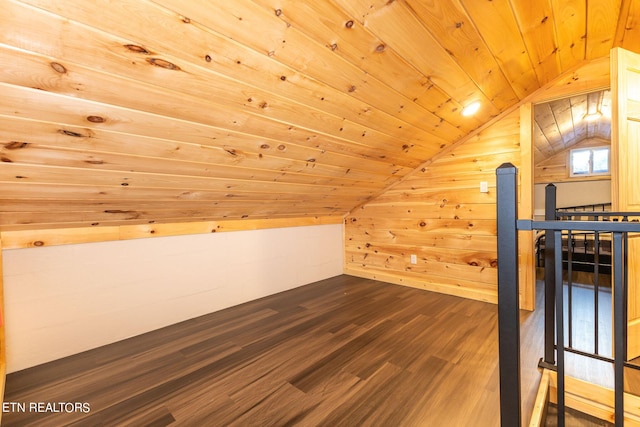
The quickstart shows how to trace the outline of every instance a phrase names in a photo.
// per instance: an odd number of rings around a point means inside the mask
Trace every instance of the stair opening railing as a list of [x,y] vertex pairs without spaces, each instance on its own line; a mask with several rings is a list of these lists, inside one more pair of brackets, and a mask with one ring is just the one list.
[[[557,390],[558,426],[564,426],[565,400],[565,351],[614,363],[614,411],[615,425],[622,427],[624,420],[624,367],[638,368],[627,361],[627,237],[629,232],[640,233],[640,223],[628,220],[639,213],[615,213],[628,216],[626,220],[609,221],[558,219],[554,206],[546,206],[545,221],[517,220],[517,170],[512,164],[504,164],[496,170],[497,180],[498,270],[498,298],[501,422],[503,426],[521,426],[520,357],[518,258],[518,230],[544,230],[546,235],[545,256],[545,350],[540,365],[557,371]],[[613,358],[602,355],[597,343],[598,339],[596,334],[593,352],[574,348],[571,320],[571,277],[570,270],[566,298],[563,285],[563,234],[570,236],[576,233],[592,233],[596,236],[609,235],[612,249],[613,327]],[[568,298],[568,318],[565,330],[565,299]],[[567,259],[567,268],[571,269],[572,261]],[[599,267],[596,261],[596,273]]]

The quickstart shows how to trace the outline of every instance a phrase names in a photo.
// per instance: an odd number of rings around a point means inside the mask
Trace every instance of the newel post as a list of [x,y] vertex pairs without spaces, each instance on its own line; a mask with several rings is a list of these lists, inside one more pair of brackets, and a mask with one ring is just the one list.
[[[544,357],[538,365],[542,367],[555,370],[555,291],[556,285],[555,240],[553,230],[545,230],[545,259],[544,263],[545,273],[545,342]],[[548,184],[545,188],[545,221],[556,221],[556,199],[557,189],[554,184]]]
[[499,340],[500,392],[500,409],[501,427],[521,426],[520,347],[519,291],[518,274],[517,200],[517,170],[515,166],[506,162],[496,169],[497,183],[497,231],[498,279],[498,318]]

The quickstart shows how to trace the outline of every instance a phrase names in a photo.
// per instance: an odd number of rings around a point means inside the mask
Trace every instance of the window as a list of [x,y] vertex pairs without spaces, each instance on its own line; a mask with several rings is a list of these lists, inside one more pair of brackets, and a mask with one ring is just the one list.
[[609,147],[596,147],[598,148],[582,149],[575,149],[570,151],[570,175],[573,177],[597,175],[604,175],[609,174]]

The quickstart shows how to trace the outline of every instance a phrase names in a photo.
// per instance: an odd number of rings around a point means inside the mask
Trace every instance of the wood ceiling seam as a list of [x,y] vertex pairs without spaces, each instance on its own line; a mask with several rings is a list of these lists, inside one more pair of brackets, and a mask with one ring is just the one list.
[[[203,31],[206,30],[208,34],[214,32],[222,37],[223,35],[214,31],[206,26],[199,26],[197,20],[189,20],[189,27],[196,27],[201,28]],[[426,122],[423,120],[420,121],[414,120],[411,122],[406,122],[407,125],[417,126],[415,128],[419,128]],[[262,58],[270,61],[274,61],[274,58],[265,55],[264,52],[256,52],[253,54],[258,54]],[[191,63],[203,70],[211,71],[210,69],[198,64],[194,62],[190,59],[183,59],[190,63]],[[112,26],[108,29],[102,28],[102,30],[105,34],[109,34],[114,35],[115,28]],[[175,49],[169,50],[175,54],[181,55],[184,49]],[[45,1],[26,1],[25,3],[39,4],[37,3],[46,4],[48,3]],[[333,87],[337,92],[335,93],[345,93],[345,88]],[[101,22],[95,21],[93,24],[98,26],[95,28],[98,28],[104,27]],[[246,46],[238,44],[236,41],[232,40],[237,48],[246,48]],[[158,39],[149,39],[147,44],[150,46],[153,46],[153,41]],[[439,124],[440,123],[439,119],[432,122],[435,124]],[[55,8],[52,4],[47,6],[55,10]],[[388,111],[384,112],[388,115],[391,113]],[[118,37],[123,37],[123,35],[115,35]],[[370,108],[372,106],[370,102],[368,102]],[[282,64],[288,67],[291,67],[286,64]],[[171,11],[173,14],[179,13]],[[252,85],[252,83],[250,82],[247,84]],[[166,9],[164,10],[170,11],[170,9]],[[274,96],[278,96],[274,92]],[[340,114],[335,116],[340,117]],[[325,83],[325,87],[328,87]],[[351,95],[350,98],[354,98]],[[385,121],[380,121],[383,123]],[[164,6],[161,7],[164,9]],[[284,73],[285,75],[288,73]],[[247,83],[246,81],[243,83]],[[392,115],[388,116],[391,117]]]
[[[347,0],[337,0],[338,4],[351,15],[355,17],[359,23],[367,28],[388,46],[393,49],[408,62],[413,63],[415,67],[444,91],[459,102],[469,102],[469,96],[473,94],[482,100],[486,107],[487,115],[496,114],[500,111],[494,108],[491,101],[485,97],[476,95],[477,88],[470,78],[442,47],[435,41],[430,33],[425,31],[421,22],[400,2],[378,2],[372,5],[351,2]],[[420,40],[419,44],[414,43],[416,39]]]
[[[348,143],[352,143],[353,142],[346,139],[343,140]],[[331,136],[332,138],[334,137],[332,136]]]
[[[295,25],[308,36],[315,39],[319,43],[327,43],[336,54],[344,56],[346,60],[357,65],[370,74],[384,81],[396,80],[395,88],[406,97],[421,105],[436,116],[448,121],[460,112],[463,106],[449,96],[426,76],[388,47],[364,26],[357,24],[346,29],[344,24],[352,18],[344,9],[333,3],[321,3],[303,4],[294,0],[293,2],[280,2],[277,16],[288,24]],[[416,70],[414,75],[412,71],[411,83],[399,82],[390,70],[401,68],[405,74],[408,70]],[[269,0],[252,0],[266,9],[270,8]],[[480,121],[471,119],[469,127],[464,129],[470,130],[480,125]],[[362,56],[363,51],[376,53],[369,56]],[[323,17],[318,23],[321,9]],[[312,6],[314,11],[305,11]],[[436,94],[430,93],[427,97],[427,93],[436,90]],[[381,77],[388,74],[386,78]]]
[[634,5],[636,9],[640,9],[640,8],[634,0],[622,0],[622,2],[614,36],[613,47],[621,47],[625,42],[625,38],[629,31],[634,31],[638,34],[638,28],[637,23],[630,22],[632,16],[637,16],[637,13],[631,13],[631,6]]
[[557,53],[558,49],[554,34],[549,31],[543,31],[548,27],[555,27],[555,18],[552,12],[550,0],[541,0],[534,2],[518,2],[513,0],[509,0],[510,5],[518,24],[522,38],[527,47],[527,51],[531,56],[531,62],[536,73],[540,87],[544,86],[565,70],[561,69]]
[[554,27],[555,37],[558,43],[558,52],[561,69],[565,70],[582,61],[586,56],[586,43],[587,25],[586,21],[587,9],[587,2],[580,0],[552,0],[551,5],[554,17],[562,17],[562,20],[554,19]]
[[[235,191],[240,191],[244,188],[262,188],[268,190],[274,188],[293,193],[305,193],[311,188],[323,188],[330,191],[336,191],[340,187],[334,185],[294,183],[288,183],[275,181],[261,181],[245,179],[235,179],[231,181],[225,178],[209,177],[183,176],[169,173],[160,174],[156,173],[130,172],[125,176],[119,171],[93,171],[92,175],[86,175],[86,169],[74,167],[4,163],[4,167],[0,171],[0,180],[15,181],[25,181],[37,183],[48,182],[64,185],[70,179],[76,178],[78,182],[91,182],[95,185],[122,186],[132,188],[139,186],[143,188],[168,188],[188,190],[226,189],[231,193]],[[342,194],[365,192],[367,188],[377,188],[369,186],[354,186],[340,189]],[[25,175],[16,175],[14,170]]]
[[[108,94],[101,89],[101,95],[97,95],[95,91],[90,99],[84,98],[78,98],[99,104],[113,106],[113,107],[132,111],[139,111],[143,113],[168,117],[169,112],[177,110],[171,108],[173,104],[170,102],[170,98],[166,96],[171,91],[164,89],[163,93],[165,96],[166,100],[156,102],[157,107],[164,105],[164,111],[157,110],[156,112],[145,111],[132,105],[117,105],[109,101],[109,98],[113,98],[117,94]],[[323,142],[326,149],[339,147],[344,151],[343,144],[353,147],[366,147],[366,145],[340,136],[336,136],[329,134],[323,135],[315,129],[310,128],[306,128],[296,125],[295,132],[302,133],[301,138],[306,134],[306,141],[314,141],[319,134],[328,139]],[[65,77],[65,82],[64,86],[57,85],[47,91],[51,93],[57,93],[63,96],[72,96],[77,99],[75,95],[77,92],[72,88],[76,85],[84,87],[84,93],[88,94],[90,92],[88,83],[94,79],[83,78],[82,73],[69,71],[69,76]],[[258,129],[263,129],[269,122],[280,123],[284,129],[280,132],[286,132],[290,135],[292,131],[291,124],[256,114],[257,120],[266,123],[262,125],[258,122],[254,125],[254,130],[253,137],[257,136]],[[174,91],[176,99],[181,99],[186,101],[190,101],[190,111],[194,111],[195,107],[201,104],[203,110],[208,107],[212,107],[216,104],[207,103],[206,105],[200,102],[195,98],[188,98],[188,96]],[[184,120],[189,122],[212,127],[220,130],[225,129],[222,123],[206,123],[207,118],[203,116],[201,122],[194,122],[192,117],[186,118],[182,118],[178,115],[174,113],[173,120]],[[15,76],[20,80],[5,78],[7,84],[8,83],[30,87],[20,81],[23,77],[17,77],[17,71]],[[20,62],[13,59],[12,65],[16,70],[19,69]],[[219,106],[218,111],[227,113],[229,109]],[[47,71],[46,61],[42,61],[42,69]],[[247,129],[239,133],[251,135]],[[284,133],[279,137],[280,141],[284,140]],[[382,150],[384,140],[379,143]],[[7,67],[3,71],[5,74],[10,67]],[[333,145],[328,144],[329,141],[334,141]],[[398,157],[399,162],[405,156]],[[144,84],[143,86],[151,87],[153,86]],[[418,152],[420,147],[415,147]],[[140,100],[140,96],[135,98]],[[371,137],[375,139],[375,134]],[[104,98],[99,100],[100,96]],[[251,116],[255,113],[249,113]],[[390,151],[387,152],[391,155]]]
[[8,231],[51,228],[102,227],[113,225],[138,224],[166,224],[198,222],[203,221],[261,219],[296,218],[311,218],[321,216],[341,217],[346,207],[338,205],[334,207],[315,207],[312,213],[303,206],[289,206],[290,211],[284,214],[277,205],[270,209],[252,210],[250,214],[242,214],[234,210],[235,207],[228,208],[220,207],[216,209],[200,210],[170,210],[164,211],[152,210],[130,209],[118,211],[112,210],[101,211],[97,213],[93,211],[71,211],[65,214],[64,220],[59,219],[59,214],[36,212],[20,212],[20,221],[12,220],[16,217],[13,212],[0,213],[3,221],[3,231]]
[[[150,119],[163,117],[158,115],[144,112],[134,112],[124,108],[106,104],[100,104],[94,101],[88,101],[49,92],[45,92],[24,88],[20,88],[0,83],[0,87],[3,87],[4,96],[0,102],[0,109],[6,103],[10,103],[13,98],[23,101],[38,98],[39,107],[45,106],[45,101],[49,103],[51,108],[47,110],[40,109],[37,117],[46,117],[50,121],[87,127],[85,108],[80,108],[85,102],[94,105],[101,105],[103,110],[112,111],[108,114],[103,114],[109,121],[101,125],[95,124],[91,126],[104,126],[110,129],[119,129],[133,121],[139,126],[143,125],[147,135],[153,134],[161,137],[172,132],[179,132],[193,138],[197,136],[196,131],[202,136],[200,140],[210,146],[212,141],[210,131],[218,129],[214,126],[165,117],[162,122],[171,123],[171,127],[165,132],[160,127],[160,122]],[[358,159],[360,167],[372,163],[371,168],[375,169],[384,165],[388,166],[388,162],[366,156],[353,156]],[[304,147],[311,152],[305,159],[322,157],[322,149]],[[0,110],[0,114],[11,117],[15,110],[6,104],[5,111]],[[69,111],[74,104],[83,111],[76,113]],[[284,151],[290,146],[294,147],[301,145],[292,143],[283,143]],[[342,164],[338,158],[331,157],[331,161],[338,165]],[[348,156],[353,154],[349,152],[337,152],[336,155]],[[225,132],[217,131],[220,137],[224,138],[230,131]],[[325,149],[324,157],[330,157],[332,152]],[[352,167],[354,162],[349,162],[344,166]],[[58,101],[64,99],[64,109]],[[57,104],[51,104],[54,100]]]
[[[474,25],[466,12],[457,2],[437,2],[429,3],[412,0],[405,0],[404,4],[420,22],[424,29],[430,33],[433,37],[452,58],[471,78],[481,93],[493,104],[497,111],[501,111],[520,99],[511,85],[503,71],[483,40],[477,34],[478,30],[474,27],[468,30],[469,25]],[[441,33],[449,32],[448,37],[437,37],[436,30]],[[442,44],[442,40],[451,41],[450,45],[446,46]],[[441,16],[437,16],[437,12],[441,12]]]
[[[530,56],[526,52],[526,47],[514,12],[508,0],[497,0],[487,3],[481,3],[474,0],[459,0],[462,6],[483,40],[496,57],[503,71],[509,78],[511,85],[521,100],[540,87]],[[495,19],[499,19],[496,25]]]
[[[122,210],[129,209],[133,203],[145,209],[162,210],[168,210],[167,203],[170,199],[160,200],[130,200],[124,199],[107,201],[99,199],[81,199],[77,200],[73,200],[73,209],[79,210],[86,206],[103,206],[109,210]],[[51,211],[64,212],[67,208],[66,206],[49,203],[56,200],[38,200],[36,204],[32,199],[14,199],[2,198],[2,212],[31,212],[30,210],[33,206],[42,205],[47,205]],[[209,201],[197,200],[184,200],[180,201],[182,209],[189,209],[201,206],[216,206],[224,204],[234,205],[235,204],[254,203],[260,200],[264,202],[274,201],[265,197],[252,200],[233,199],[215,203]],[[294,198],[280,197],[277,201],[292,203],[301,201],[301,198]],[[314,203],[318,205],[325,205],[328,203],[323,200],[316,200],[312,201],[305,201],[305,203]]]
[[[269,52],[269,57],[300,72],[307,72],[309,76],[332,87],[336,90],[367,104],[373,106],[372,101],[388,98],[389,94],[372,98],[370,94],[386,93],[377,89],[384,87],[388,88],[391,94],[401,95],[402,100],[398,100],[395,105],[380,110],[391,116],[397,116],[397,108],[404,108],[403,115],[409,114],[407,107],[413,105],[413,100],[405,94],[400,93],[392,87],[369,74],[362,74],[357,65],[345,60],[340,61],[347,67],[331,67],[336,70],[340,70],[340,75],[348,72],[354,76],[352,80],[341,79],[342,84],[331,84],[323,80],[323,75],[314,71],[323,67],[314,67],[313,62],[320,58],[317,65],[331,63],[334,57],[339,57],[331,49],[327,49],[325,44],[317,42],[295,27],[285,22],[285,27],[287,32],[311,41],[316,48],[313,57],[307,56],[304,64],[297,66],[291,62],[291,57],[286,63],[282,54],[287,50],[259,49],[252,44],[253,39],[243,39],[243,46],[248,46],[260,53]],[[412,120],[404,119],[406,123],[428,132],[432,132],[449,123],[421,106],[417,112],[411,115]],[[197,16],[198,7],[190,4],[177,3],[173,0],[163,0],[162,5],[177,14],[181,7],[193,6],[192,15]],[[201,20],[194,20],[193,22],[210,32],[215,32],[224,36],[224,33],[217,31],[212,23]],[[264,18],[276,23],[281,23],[279,17],[271,11],[267,12],[257,8],[256,11],[260,10]],[[245,10],[249,7],[242,1],[237,1],[234,6],[241,7]],[[225,10],[217,9],[218,14],[231,14]],[[422,127],[427,123],[431,124],[430,128]],[[377,84],[369,88],[368,84]],[[455,126],[448,130],[455,131]],[[251,4],[251,0],[245,1]],[[335,77],[341,77],[337,73]]]
[[[214,162],[196,158],[168,158],[160,156],[141,155],[134,152],[126,152],[104,151],[92,149],[85,144],[76,147],[61,143],[55,144],[46,141],[46,138],[35,138],[33,132],[29,132],[23,139],[24,148],[19,149],[5,150],[4,162],[41,164],[65,166],[72,166],[73,162],[77,163],[76,167],[84,166],[89,169],[104,169],[119,170],[123,172],[133,171],[144,166],[142,162],[137,166],[136,160],[154,160],[145,170],[136,170],[140,172],[161,173],[165,170],[177,170],[181,168],[172,169],[171,165],[182,165],[182,169],[188,172],[188,165],[193,165],[193,175],[211,174],[215,172],[211,168],[222,177],[247,177],[264,176],[263,181],[271,175],[271,179],[290,180],[296,177],[300,177],[307,180],[319,179],[333,179],[347,183],[356,183],[362,180],[384,179],[389,176],[382,173],[378,174],[368,171],[361,171],[352,167],[346,174],[343,169],[334,166],[300,161],[300,166],[296,168],[290,167],[274,170],[269,168],[235,164],[235,162]],[[54,150],[71,154],[63,160]],[[0,138],[5,133],[4,127],[0,131]],[[268,157],[263,156],[259,158],[269,162]],[[43,153],[39,158],[34,153]],[[224,174],[225,169],[232,173]],[[227,159],[220,154],[222,160]],[[4,121],[0,118],[0,125]],[[159,169],[154,171],[148,168]],[[47,152],[52,155],[47,157]],[[121,168],[116,168],[119,163]],[[256,160],[257,164],[262,160]],[[15,133],[11,135],[20,136]]]
[[[179,201],[200,200],[213,203],[229,199],[269,200],[274,201],[281,200],[285,201],[292,200],[288,197],[300,200],[300,193],[281,194],[247,190],[237,190],[233,192],[213,189],[209,190],[180,188],[137,187],[134,198],[127,187],[78,183],[66,183],[62,185],[55,183],[34,183],[0,180],[4,196],[37,201],[44,200],[65,202],[69,200],[76,200],[96,197],[100,200],[110,201],[123,199],[130,200],[164,200]],[[349,202],[365,200],[367,197],[362,192],[351,194],[340,194],[340,198],[347,198]],[[323,200],[337,197],[329,193],[319,196],[309,192],[308,196]],[[25,190],[20,190],[21,187],[32,188],[32,191],[26,191],[30,198],[24,198]],[[82,189],[82,192],[77,192],[73,189]],[[88,194],[87,189],[91,190]]]
[[173,210],[165,211],[145,210],[103,211],[98,212],[90,211],[75,211],[65,212],[65,221],[58,221],[55,214],[39,212],[34,213],[22,212],[20,221],[11,221],[12,213],[0,213],[0,218],[3,222],[3,230],[16,229],[22,226],[34,226],[38,228],[45,224],[52,224],[56,223],[65,228],[71,228],[70,224],[99,226],[103,227],[111,225],[136,223],[141,224],[166,224],[184,222],[191,222],[212,221],[220,218],[225,219],[264,219],[293,218],[323,216],[340,216],[344,211],[343,206],[318,208],[314,213],[309,213],[299,206],[289,206],[290,212],[284,214],[278,213],[278,207],[261,209],[250,214],[239,214],[229,209],[221,208],[202,211],[198,210],[190,211],[185,209],[177,212]]
[[622,0],[600,0],[587,2],[588,6],[586,24],[587,22],[586,59],[593,59],[608,55],[613,46],[616,34],[616,30],[620,15]]
[[[327,175],[313,175],[293,171],[287,172],[275,172],[268,169],[260,169],[192,162],[180,160],[164,160],[157,158],[145,168],[142,161],[136,165],[135,161],[143,158],[130,155],[120,155],[123,161],[118,161],[117,155],[100,155],[95,157],[84,150],[66,149],[48,150],[44,147],[30,145],[28,156],[22,157],[14,155],[5,158],[16,164],[45,165],[55,167],[69,167],[91,171],[104,170],[126,174],[130,172],[156,174],[165,174],[164,170],[172,170],[171,175],[176,176],[225,179],[231,182],[235,180],[243,180],[305,184],[339,186],[375,187],[379,186],[371,184],[371,179],[375,178],[370,175],[358,177],[356,173],[351,177]],[[59,153],[66,154],[64,160],[57,160]]]
[[[103,152],[119,154],[126,154],[126,151],[116,151],[116,146],[110,150],[96,150],[89,147],[107,141],[111,144],[112,138],[104,140],[103,135],[116,134],[126,136],[131,144],[135,144],[135,150],[139,150],[143,141],[149,140],[151,145],[167,144],[165,156],[162,156],[163,151],[158,152],[156,156],[164,158],[168,155],[172,158],[181,156],[186,152],[194,151],[193,155],[206,158],[203,148],[210,149],[220,154],[221,159],[218,164],[233,166],[238,163],[238,159],[228,155],[220,145],[202,145],[209,140],[193,142],[165,139],[169,136],[162,138],[130,134],[109,129],[63,125],[53,122],[42,122],[32,119],[4,115],[0,113],[0,122],[5,124],[0,130],[0,135],[11,128],[11,120],[18,121],[20,127],[26,134],[25,143],[29,144],[29,141],[45,141],[37,135],[44,134],[40,127],[31,130],[30,126],[31,122],[46,123],[52,127],[50,131],[58,138],[65,138],[60,132],[60,128],[78,133],[90,130],[90,134],[83,138],[80,149],[97,153]],[[308,169],[309,162],[305,160],[300,160],[294,155],[288,154],[294,151],[290,148],[296,144],[288,144],[287,150],[280,151],[278,156],[271,157],[292,163],[283,163],[277,167],[282,172],[287,172],[291,170],[291,164],[299,164],[299,168]],[[372,175],[388,176],[388,172],[382,167],[383,161],[371,159],[372,167],[366,169],[363,162],[359,163],[360,168],[349,167],[357,176],[357,170]],[[259,152],[242,152],[238,153],[255,159],[251,163],[260,163],[263,158],[269,159],[269,155],[263,155]],[[340,166],[348,163],[338,161],[334,158],[322,167],[333,167],[338,171],[345,171]],[[66,143],[61,143],[54,145],[49,140],[48,145],[61,147],[70,145],[76,138],[70,137],[70,141]],[[17,130],[15,136],[20,136],[21,131]],[[341,155],[337,152],[336,157]],[[396,168],[402,170],[401,166]]]

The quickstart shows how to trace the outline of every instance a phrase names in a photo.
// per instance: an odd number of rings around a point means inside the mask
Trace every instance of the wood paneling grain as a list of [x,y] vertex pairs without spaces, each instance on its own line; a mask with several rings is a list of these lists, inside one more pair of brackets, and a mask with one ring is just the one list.
[[519,23],[523,39],[531,58],[534,70],[541,85],[551,82],[556,76],[560,75],[562,69],[558,53],[557,31],[551,31],[561,24],[562,17],[554,15],[551,6],[551,0],[545,0],[534,3],[530,2],[510,2]]
[[588,6],[593,8],[593,5],[579,0],[570,0],[568,1],[552,1],[551,4],[554,16],[562,17],[562,21],[560,25],[556,25],[558,52],[562,67],[566,70],[578,64],[585,58],[586,40],[584,36],[586,31],[585,22],[588,22],[587,13]]
[[[81,38],[73,23],[57,22],[56,28],[48,29],[52,20],[43,16],[33,23],[43,30],[37,36],[40,45],[53,34],[61,32],[67,36],[53,52],[41,50],[30,53],[7,50],[1,52],[8,65],[3,71],[5,82],[28,87],[33,86],[52,92],[79,95],[97,101],[143,110],[142,105],[153,101],[154,112],[170,117],[185,118],[226,128],[239,122],[238,117],[248,114],[242,121],[247,133],[252,133],[250,125],[253,121],[260,136],[269,137],[267,130],[277,123],[281,126],[292,125],[299,129],[327,129],[333,136],[346,140],[362,140],[363,126],[370,139],[377,140],[387,138],[400,132],[406,133],[406,138],[397,138],[396,143],[413,143],[427,139],[424,133],[402,121],[390,124],[391,128],[379,130],[372,128],[377,123],[389,123],[369,115],[366,120],[352,112],[362,108],[349,99],[340,100],[346,111],[330,111],[318,108],[312,114],[298,115],[300,104],[283,95],[283,87],[276,92],[245,86],[236,79],[189,64],[180,65],[180,70],[165,70],[169,75],[160,74],[149,61],[148,54],[142,55],[136,50],[126,49],[130,40],[107,38],[103,33],[97,32],[89,36],[93,45]],[[67,67],[62,79],[50,65],[50,57],[53,53]],[[131,87],[123,94],[117,81],[119,75],[127,75],[129,80],[126,84]],[[96,67],[96,52],[103,52],[107,45],[111,51],[100,59],[102,66]],[[162,59],[171,63],[181,63],[185,59],[166,56]],[[352,122],[345,117],[358,117],[358,123]],[[429,139],[433,145],[446,142]],[[31,74],[24,74],[23,69],[31,69]],[[288,84],[278,78],[282,85]],[[25,14],[32,11],[20,11]]]
[[[461,156],[455,149],[388,191],[350,214],[345,220],[345,269],[353,274],[390,280],[394,283],[421,283],[421,287],[495,302],[497,279],[495,237],[495,168],[507,161],[518,164],[520,157],[519,111],[516,111],[460,146]],[[482,146],[485,137],[490,141],[488,153],[482,154],[475,150],[465,148],[467,143],[477,147]],[[490,193],[480,193],[479,186],[481,179],[489,183]],[[410,264],[410,254],[417,254],[417,265]],[[458,209],[466,213],[458,216]],[[465,179],[460,184],[456,177]],[[451,177],[449,182],[441,177]]]
[[[364,26],[354,25],[349,27],[345,25],[352,17],[336,4],[312,2],[304,5],[295,0],[284,1],[262,0],[257,2],[266,9],[279,11],[277,16],[285,22],[298,28],[315,41],[329,47],[335,54],[339,55],[381,81],[393,81],[393,88],[448,123],[455,123],[459,116],[459,111],[462,107],[457,100],[450,98],[445,91],[434,84],[407,61]],[[481,121],[473,119],[459,128],[468,132],[481,125]]]
[[528,54],[522,31],[509,0],[496,0],[489,2],[478,2],[474,0],[461,0],[460,2],[469,15],[472,23],[477,27],[479,34],[493,53],[503,72],[510,82],[514,90],[522,100],[542,85],[542,81],[536,76],[532,56]]
[[497,60],[478,33],[466,12],[457,2],[436,2],[430,3],[413,0],[407,0],[405,4],[437,40],[446,40],[446,42],[439,42],[445,52],[452,56],[472,79],[498,111],[503,111],[505,107],[512,105],[519,98],[503,73]]
[[622,0],[605,0],[596,2],[589,2],[587,11],[586,50],[586,59],[593,59],[602,57],[608,54],[613,46],[613,40],[615,39],[617,22],[620,15]]
[[[40,189],[51,188],[51,205],[94,198],[96,189],[108,200],[116,191],[104,174],[145,174],[146,186],[134,185],[113,199],[130,202],[137,212],[160,186],[167,187],[167,177],[180,176],[169,186],[223,204],[228,193],[248,201],[213,213],[180,204],[183,199],[164,194],[168,213],[150,220],[181,222],[213,216],[247,217],[299,215],[286,203],[272,203],[268,213],[261,204],[275,194],[291,195],[284,183],[305,189],[306,215],[326,215],[327,209],[344,214],[381,193],[455,148],[473,164],[453,161],[446,177],[451,185],[472,185],[467,171],[489,170],[475,154],[508,154],[506,141],[485,135],[481,145],[460,144],[488,125],[564,74],[563,90],[581,90],[585,78],[581,65],[603,64],[613,43],[635,48],[638,7],[618,0],[590,3],[538,0],[524,4],[513,0],[432,2],[245,0],[226,2],[163,0],[99,0],[95,2],[38,0],[6,0],[0,10],[0,130],[1,163],[11,165],[14,178],[0,181],[1,194],[15,194],[22,204],[46,198]],[[31,210],[3,212],[2,221],[40,229],[71,224],[62,214],[53,219],[43,203],[34,202]],[[85,212],[87,221],[103,224],[104,210],[120,210],[115,206]],[[461,109],[475,99],[483,103],[475,117],[461,117]],[[15,176],[28,177],[28,173],[39,178],[30,185],[15,186]],[[193,184],[195,178],[217,179],[213,186]],[[123,225],[138,219],[124,215],[110,224]],[[240,188],[251,188],[252,199]],[[75,210],[80,203],[67,203]]]
[[[464,105],[470,102],[469,96],[473,93],[471,89],[474,85],[471,76],[464,72],[451,53],[438,43],[437,39],[405,3],[401,2],[356,2],[340,0],[336,2],[360,23],[382,40],[402,57],[430,79],[437,86],[442,88],[456,100],[461,100]],[[477,96],[488,104],[492,104],[484,94],[478,93]],[[495,109],[487,105],[486,109],[495,113]],[[422,40],[420,44],[413,43],[416,38]]]

